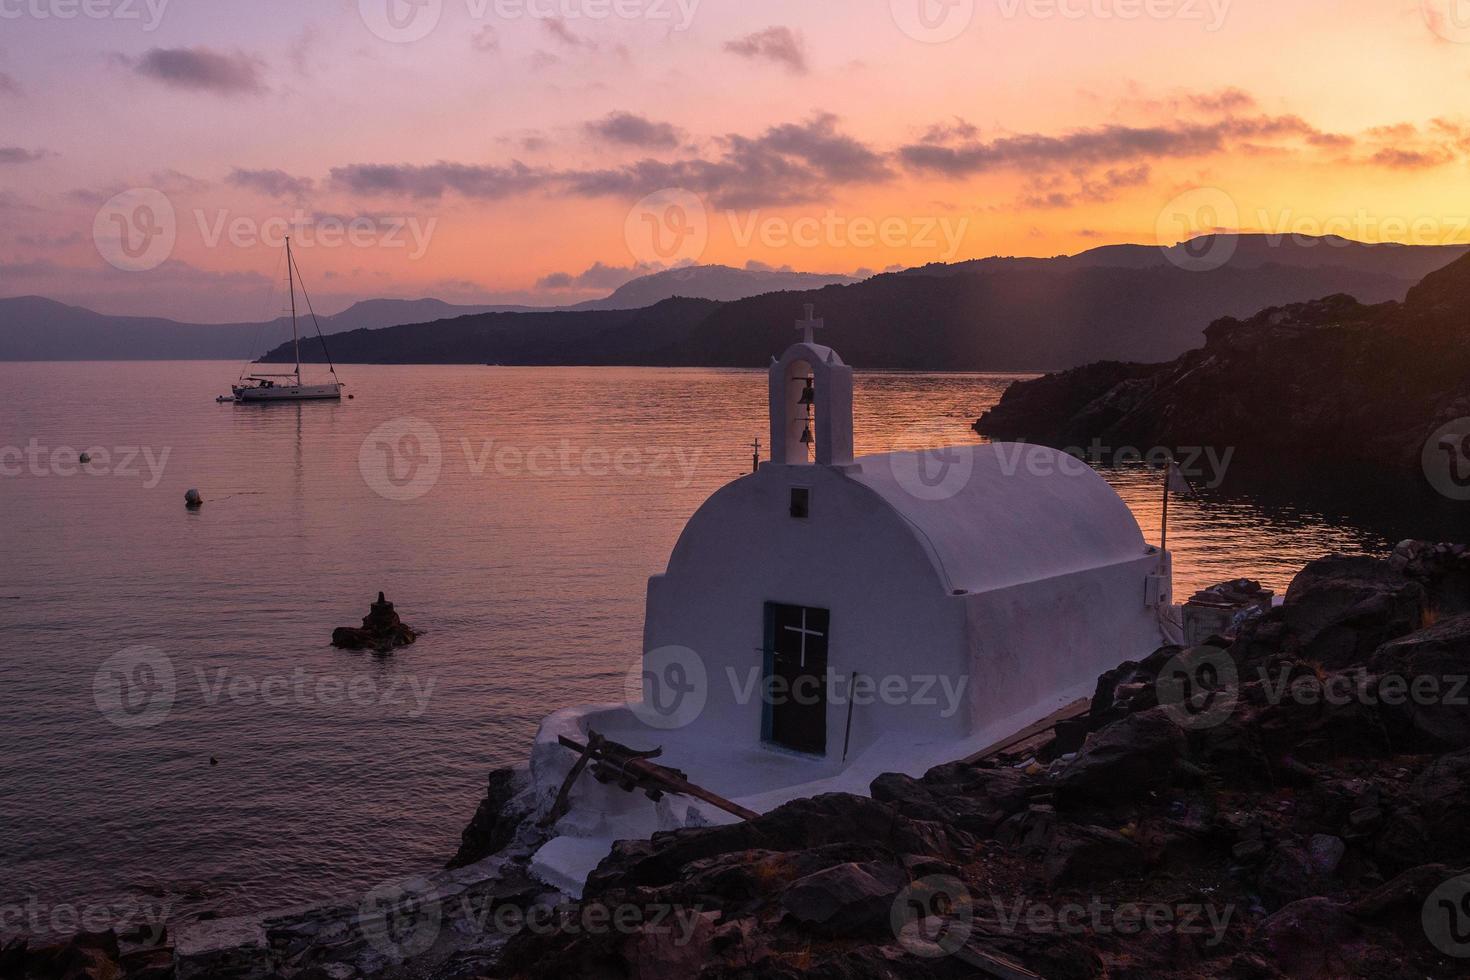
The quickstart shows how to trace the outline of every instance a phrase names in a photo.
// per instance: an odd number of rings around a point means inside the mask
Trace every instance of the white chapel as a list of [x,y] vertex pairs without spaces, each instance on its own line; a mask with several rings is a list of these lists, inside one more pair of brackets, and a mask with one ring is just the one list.
[[[962,445],[941,450],[853,456],[853,369],[814,336],[822,324],[808,309],[799,340],[769,366],[770,454],[754,472],[717,490],[689,520],[664,570],[648,581],[642,662],[631,674],[627,702],[563,709],[544,720],[533,751],[532,776],[546,806],[576,759],[557,739],[585,740],[589,731],[639,750],[663,749],[657,762],[750,811],[762,812],[790,799],[835,790],[862,793],[882,771],[915,773],[961,758],[1091,692],[1099,674],[1128,659],[1142,658],[1166,641],[1160,617],[1171,601],[1169,556],[1148,545],[1124,500],[1092,468],[1064,453],[1031,444]],[[616,839],[736,818],[689,796],[644,797],[592,778],[573,778],[566,808],[534,866],[549,882],[574,892]]]

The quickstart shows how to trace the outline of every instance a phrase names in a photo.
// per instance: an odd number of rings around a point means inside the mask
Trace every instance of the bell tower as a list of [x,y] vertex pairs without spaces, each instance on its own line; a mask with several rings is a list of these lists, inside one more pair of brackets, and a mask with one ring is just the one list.
[[824,327],[824,321],[816,317],[813,304],[805,304],[805,317],[795,325],[804,336],[771,364],[769,372],[770,447],[772,463],[794,465],[843,465],[853,461],[852,369],[844,363],[833,349],[815,342],[815,331]]

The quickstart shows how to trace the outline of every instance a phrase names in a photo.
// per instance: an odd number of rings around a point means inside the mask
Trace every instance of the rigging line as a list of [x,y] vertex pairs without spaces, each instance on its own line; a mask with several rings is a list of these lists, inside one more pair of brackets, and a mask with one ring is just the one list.
[[296,277],[301,286],[303,297],[306,301],[309,313],[312,319],[329,366],[329,371],[336,379],[335,368],[333,363],[318,321],[305,286],[300,274],[299,266],[292,255],[291,262],[296,271]]

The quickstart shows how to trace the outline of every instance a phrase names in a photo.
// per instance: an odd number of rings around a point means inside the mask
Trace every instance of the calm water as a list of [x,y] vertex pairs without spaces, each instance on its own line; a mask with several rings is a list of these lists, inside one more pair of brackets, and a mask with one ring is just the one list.
[[[239,365],[194,363],[0,365],[0,447],[38,449],[41,472],[0,477],[4,514],[0,574],[0,733],[0,904],[125,903],[142,894],[180,910],[234,911],[337,895],[445,861],[479,798],[488,769],[520,761],[540,716],[559,705],[620,698],[622,673],[639,653],[645,578],[661,569],[685,519],[712,490],[749,469],[751,440],[766,430],[763,371],[347,366],[352,401],[293,406],[214,405]],[[1283,589],[1293,568],[1326,551],[1381,551],[1390,543],[1378,533],[1304,509],[1240,498],[1177,505],[1171,527],[1178,593],[1243,574]],[[972,439],[969,426],[1012,379],[1003,375],[859,375],[856,404],[860,453]],[[174,671],[174,705],[158,725],[135,728],[93,689],[99,666],[139,645],[160,650]],[[385,660],[330,647],[333,626],[356,623],[381,588],[423,637]],[[389,482],[378,455],[359,451],[375,427],[408,417],[421,419],[440,443],[440,471],[397,469]],[[1109,472],[1153,540],[1158,529],[1158,477],[1139,469]],[[107,473],[66,475],[81,450],[93,448],[93,468]],[[209,502],[196,514],[182,506],[185,489],[198,486]]]

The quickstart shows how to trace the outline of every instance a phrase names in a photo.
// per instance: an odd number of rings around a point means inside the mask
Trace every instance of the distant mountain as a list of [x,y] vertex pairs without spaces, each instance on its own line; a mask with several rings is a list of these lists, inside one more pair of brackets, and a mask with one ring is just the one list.
[[[1197,345],[1201,330],[1221,316],[1245,317],[1262,308],[1348,292],[1367,304],[1402,299],[1415,280],[1399,275],[1413,265],[1445,265],[1467,249],[1319,246],[1287,238],[1259,254],[1256,240],[1241,241],[1234,260],[1211,271],[1192,271],[1159,257],[1161,250],[1132,246],[1084,259],[987,260],[887,274],[858,283],[765,294],[733,302],[667,300],[634,316],[608,317],[601,311],[489,315],[354,333],[332,341],[337,361],[400,363],[608,364],[760,366],[790,343],[791,325],[803,302],[813,302],[830,325],[828,336],[851,364],[870,369],[1051,371],[1099,360],[1163,361]],[[1314,258],[1318,247],[1349,257],[1347,265],[1322,265]],[[1374,272],[1370,265],[1380,255],[1389,272]],[[289,352],[278,348],[270,359],[289,359]]]
[[584,302],[570,308],[576,310],[640,309],[674,296],[730,302],[769,292],[816,289],[828,285],[849,284],[860,281],[854,277],[775,270],[739,269],[718,264],[674,269],[641,277],[621,286],[605,299]]
[[[162,318],[112,316],[34,296],[0,299],[0,360],[251,359],[289,337],[289,322],[283,318],[263,323],[193,324]],[[810,288],[854,280],[848,277],[777,271],[744,270],[721,266],[697,266],[652,274],[630,281],[605,298],[577,305],[578,310],[627,310],[644,308],[676,296],[723,300],[735,300],[781,289]],[[376,299],[359,302],[341,313],[319,317],[320,329],[326,335],[442,320],[458,316],[513,312],[544,313],[565,308],[500,305],[459,305],[430,299]],[[303,336],[315,335],[311,323],[301,318]]]
[[1404,292],[1425,276],[1470,252],[1470,245],[1405,246],[1393,243],[1360,243],[1337,236],[1205,235],[1170,247],[1125,244],[1102,246],[1073,255],[1050,258],[1020,258],[998,257],[946,264],[932,264],[907,270],[900,274],[938,276],[1040,268],[1102,268],[1147,269],[1170,267],[1195,268],[1204,263],[1239,270],[1257,269],[1273,263],[1296,268],[1345,268],[1404,280]]

